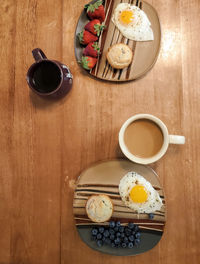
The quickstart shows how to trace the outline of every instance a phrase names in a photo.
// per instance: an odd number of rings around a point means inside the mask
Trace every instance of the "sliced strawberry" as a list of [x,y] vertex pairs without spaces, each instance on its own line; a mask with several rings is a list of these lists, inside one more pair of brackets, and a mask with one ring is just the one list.
[[84,28],[88,31],[95,35],[99,36],[101,32],[105,27],[103,24],[102,26],[99,19],[95,19],[91,21],[86,24]]
[[84,56],[88,56],[95,57],[95,58],[99,56],[98,55],[100,52],[100,50],[97,42],[91,42],[93,43],[89,43],[84,50],[83,53]]
[[91,69],[96,65],[97,59],[89,56],[82,56],[81,60],[81,64],[84,69],[89,70]]
[[99,37],[95,36],[88,31],[84,30],[82,31],[78,34],[79,40],[81,44],[86,45],[91,42],[97,41],[99,39],[97,38]]
[[101,0],[96,1],[94,4],[89,4],[84,7],[87,8],[87,13],[89,18],[92,19],[96,18],[100,20],[100,22],[103,22],[105,19],[105,12],[104,7]]

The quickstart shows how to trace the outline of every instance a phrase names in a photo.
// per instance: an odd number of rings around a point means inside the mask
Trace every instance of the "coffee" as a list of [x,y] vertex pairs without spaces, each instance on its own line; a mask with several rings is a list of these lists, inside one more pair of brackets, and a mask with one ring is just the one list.
[[126,129],[124,135],[124,141],[127,148],[128,148],[129,152],[138,157],[143,158],[149,158],[153,156],[159,152],[163,144],[164,140],[163,134],[159,126],[154,122],[150,120],[146,119],[140,119],[132,122]]
[[45,60],[38,64],[34,70],[33,75],[33,82],[32,80],[35,89],[39,92],[44,93],[48,93],[53,91],[57,88],[61,81],[61,73],[59,67],[55,64],[49,61],[45,61]]

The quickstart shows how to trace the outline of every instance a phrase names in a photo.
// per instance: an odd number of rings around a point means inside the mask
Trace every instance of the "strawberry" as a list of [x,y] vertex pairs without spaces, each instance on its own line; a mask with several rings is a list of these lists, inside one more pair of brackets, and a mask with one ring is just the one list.
[[96,65],[97,59],[89,56],[82,56],[81,60],[81,64],[84,69],[89,70],[91,69]]
[[103,24],[102,26],[99,19],[95,19],[91,21],[86,24],[84,28],[88,31],[95,35],[99,36],[101,32],[105,27]]
[[84,56],[88,56],[95,57],[95,58],[99,56],[98,55],[100,52],[100,50],[97,42],[92,42],[88,44],[84,50],[83,53]]
[[84,30],[82,31],[78,34],[79,40],[81,44],[86,45],[91,42],[93,42],[99,39],[97,38],[99,37],[95,36],[88,31]]
[[95,18],[99,19],[101,23],[105,20],[105,13],[104,6],[102,4],[102,0],[98,0],[93,4],[89,4],[84,7],[87,8],[87,13],[89,18],[91,19],[95,19]]

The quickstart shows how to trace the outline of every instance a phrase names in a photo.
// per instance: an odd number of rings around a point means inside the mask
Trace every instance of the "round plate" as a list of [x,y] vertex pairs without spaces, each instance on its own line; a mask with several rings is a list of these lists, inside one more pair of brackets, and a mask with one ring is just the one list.
[[[78,179],[75,191],[73,206],[75,222],[79,234],[82,240],[90,247],[101,252],[114,255],[125,256],[143,253],[153,248],[161,239],[164,229],[166,219],[165,215],[165,203],[163,191],[156,173],[149,167],[142,165],[136,164],[127,160],[119,159],[116,160],[104,161],[93,165],[81,173]],[[94,194],[106,194],[111,198],[114,205],[114,211],[111,220],[118,220],[123,224],[127,225],[129,221],[139,225],[141,232],[141,242],[139,246],[131,249],[123,248],[113,248],[107,245],[100,247],[97,246],[95,241],[91,241],[91,232],[92,226],[102,225],[92,222],[88,217],[86,213],[85,207],[88,197]],[[154,212],[154,218],[150,221],[148,214],[137,214],[125,206],[120,197],[118,187],[121,178],[130,171],[134,171],[141,175],[152,184],[152,185],[158,192],[163,202],[162,210]],[[109,225],[106,221],[103,225]]]
[[[118,4],[122,2],[119,0],[105,0],[104,4],[106,15],[105,22],[106,28],[101,35],[98,40],[101,53],[99,57],[96,65],[89,73],[94,76],[101,79],[111,81],[124,81],[133,80],[139,78],[148,72],[152,68],[155,63],[160,50],[161,34],[160,24],[158,16],[154,8],[149,4],[143,1],[133,0],[131,1],[127,0],[123,1],[131,4],[136,5],[146,13],[151,23],[151,26],[154,33],[154,41],[148,41],[138,42],[125,38],[115,26],[111,20],[113,12]],[[134,55],[132,63],[129,66],[122,70],[118,70],[114,69],[110,66],[106,60],[106,54],[109,47],[116,43],[124,43],[128,45],[132,50]],[[80,45],[77,34],[82,31],[86,23],[89,21],[84,9],[80,16],[75,33],[75,53],[77,61],[81,60],[83,49],[84,47]]]

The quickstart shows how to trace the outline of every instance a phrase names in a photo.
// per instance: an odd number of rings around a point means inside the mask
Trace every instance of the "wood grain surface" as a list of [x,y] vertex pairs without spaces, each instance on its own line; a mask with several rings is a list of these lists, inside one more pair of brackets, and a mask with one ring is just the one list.
[[[200,39],[199,35],[200,29],[200,0],[148,0],[156,9],[160,19],[162,31],[162,38],[160,54],[154,68],[143,78],[137,81],[119,84],[100,81],[89,77],[76,63],[74,52],[74,33],[77,21],[87,0],[60,1],[18,0],[0,0],[0,56],[1,60],[0,75],[0,225],[0,264],[62,264],[69,263],[118,264],[123,262],[129,264],[159,263],[166,264],[198,264],[200,259],[200,230],[199,226],[200,212],[200,144]],[[101,254],[90,249],[80,240],[75,228],[72,205],[74,190],[74,182],[81,171],[97,161],[123,156],[118,147],[118,132],[123,122],[135,113],[148,113],[156,115],[165,122],[171,134],[183,134],[186,138],[186,144],[182,146],[170,146],[166,155],[151,167],[158,173],[165,192],[166,202],[168,210],[167,223],[161,243],[149,252],[135,257],[114,257]],[[33,62],[31,50],[37,47],[41,48],[49,58],[59,60],[68,65],[74,76],[74,85],[69,94],[61,100],[53,102],[40,98],[29,91],[25,78],[28,68]]]

